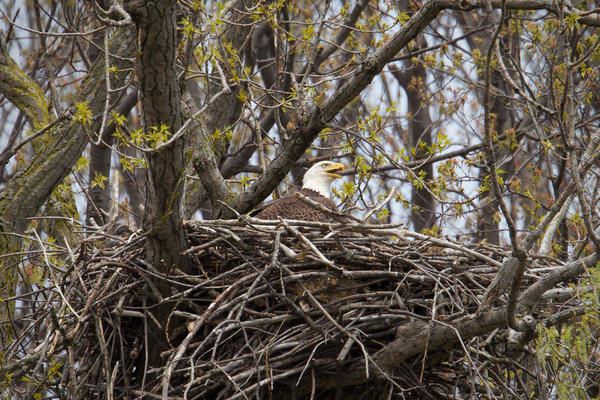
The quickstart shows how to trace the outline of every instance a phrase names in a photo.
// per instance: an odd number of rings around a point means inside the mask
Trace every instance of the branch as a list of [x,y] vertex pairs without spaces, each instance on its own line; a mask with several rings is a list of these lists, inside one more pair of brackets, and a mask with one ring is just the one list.
[[300,233],[300,231],[286,223],[286,221],[280,218],[280,224],[284,227],[309,248],[317,257],[322,263],[328,266],[337,270],[343,271],[343,267],[336,266],[331,260],[327,259],[317,247],[305,236]]
[[[219,169],[215,153],[212,149],[212,143],[208,134],[208,129],[200,124],[196,117],[208,107],[205,105],[191,116],[187,120],[180,130],[184,132],[189,131],[194,132],[194,136],[198,143],[194,147],[193,166],[199,178],[206,193],[210,199],[214,211],[221,209],[218,201],[222,201],[226,204],[234,198],[234,194],[227,184]],[[193,102],[188,99],[184,101],[183,113],[187,114],[196,109]]]
[[540,247],[538,253],[539,256],[548,256],[550,253],[552,245],[553,237],[559,226],[565,218],[574,197],[574,194],[570,194],[560,209],[560,210],[551,220],[541,241]]
[[578,260],[569,263],[559,268],[548,274],[533,284],[519,296],[519,304],[525,306],[533,306],[545,292],[561,282],[567,281],[584,272],[586,268],[594,267],[600,260],[600,254],[596,253]]
[[[114,0],[110,1],[110,6],[108,10],[104,10],[98,3],[96,0],[93,0],[93,5],[95,14],[98,19],[104,23],[109,26],[116,26],[118,27],[127,25],[132,24],[132,19],[130,15],[123,8],[118,2]],[[116,19],[111,19],[111,17],[116,17]]]
[[[250,188],[239,195],[232,203],[232,207],[242,213],[246,213],[269,195],[280,181],[286,176],[294,162],[301,156],[326,125],[330,121],[368,85],[390,60],[413,39],[439,14],[443,7],[449,4],[448,0],[438,1],[434,0],[425,4],[394,36],[373,54],[364,60],[354,73],[353,78],[348,81],[333,94],[321,107],[317,106],[312,113],[299,122],[298,127],[290,135],[290,139],[286,142],[278,156],[274,159],[266,171],[252,184]],[[225,212],[223,218],[232,217],[231,213]]]
[[[0,196],[0,214],[4,217],[0,223],[5,231],[23,232],[28,224],[27,218],[33,216],[71,169],[79,158],[88,141],[87,129],[98,131],[101,122],[96,118],[90,127],[83,125],[79,122],[66,119],[56,125],[52,131],[53,135],[44,135],[35,140],[44,140],[37,145],[42,151],[38,152],[33,160],[18,171],[8,183],[5,189]],[[92,115],[101,115],[105,100],[104,67],[103,59],[93,65],[74,96],[73,102],[87,102]],[[121,29],[115,35],[110,45],[110,53],[123,56],[127,54],[135,42],[135,35],[132,29]],[[131,68],[131,62],[124,58],[116,57],[113,66],[120,70],[126,70]],[[124,85],[130,75],[125,72],[115,77],[116,88]],[[1,249],[4,243],[0,243]]]
[[61,116],[37,131],[29,135],[26,139],[22,141],[18,144],[10,149],[6,149],[0,156],[0,168],[4,168],[4,167],[11,157],[15,155],[18,151],[20,149],[27,144],[36,139],[50,130],[58,124],[63,121],[71,118],[70,111],[72,110],[67,110],[67,112],[62,114]]
[[43,90],[39,86],[39,85],[23,72],[9,55],[5,36],[0,30],[0,92],[23,113],[28,122],[34,130],[39,130],[50,123],[50,117],[48,103]]

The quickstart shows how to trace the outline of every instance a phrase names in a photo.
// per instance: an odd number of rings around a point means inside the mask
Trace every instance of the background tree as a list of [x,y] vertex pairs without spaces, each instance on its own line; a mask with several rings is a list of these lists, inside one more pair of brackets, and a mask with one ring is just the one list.
[[[136,231],[144,240],[148,290],[142,301],[153,318],[147,327],[149,358],[138,358],[138,384],[145,379],[145,370],[165,365],[161,355],[180,332],[168,331],[176,304],[165,300],[182,288],[163,278],[198,274],[189,254],[184,219],[234,218],[299,184],[303,169],[319,159],[346,161],[350,169],[334,193],[346,211],[369,222],[404,223],[411,229],[438,237],[507,247],[499,269],[482,285],[485,292],[476,316],[451,331],[473,338],[502,326],[530,340],[534,336],[543,375],[522,379],[514,390],[569,393],[569,387],[593,397],[588,386],[597,349],[597,317],[590,305],[597,304],[598,185],[600,21],[597,2],[568,3],[523,0],[395,2],[377,1],[290,3],[279,2],[125,1],[34,1],[31,8],[11,0],[2,4],[3,22],[0,38],[0,162],[0,280],[2,353],[24,356],[48,329],[73,309],[68,302],[37,317],[52,292],[67,300],[58,282],[67,282],[71,266],[85,258],[87,247],[113,246],[113,240]],[[572,308],[534,323],[523,316],[535,314],[539,300],[572,295]],[[389,345],[375,358],[386,373],[413,355]],[[563,263],[535,282],[523,281],[543,257],[557,257]],[[441,347],[449,336],[442,325],[413,347],[419,351]],[[362,383],[365,371],[357,369],[343,385]],[[37,391],[14,386],[8,371],[4,377],[7,390]],[[393,189],[393,197],[374,213],[369,211]],[[581,277],[580,288],[556,288]],[[566,372],[578,370],[577,380]]]

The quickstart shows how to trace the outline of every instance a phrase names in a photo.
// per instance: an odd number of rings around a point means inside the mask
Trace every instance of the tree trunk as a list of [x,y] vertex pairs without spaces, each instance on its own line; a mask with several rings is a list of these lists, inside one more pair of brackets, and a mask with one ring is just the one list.
[[[148,134],[154,130],[160,130],[161,126],[167,126],[169,139],[182,125],[180,88],[177,81],[176,58],[177,39],[176,34],[176,0],[163,0],[154,2],[148,2],[134,10],[138,32],[138,46],[137,69],[140,85],[144,133]],[[181,204],[183,196],[183,174],[186,162],[184,153],[185,141],[183,136],[162,150],[146,153],[147,167],[145,217],[143,225],[148,234],[147,251],[150,261],[162,272],[171,273],[175,267],[186,268],[181,252],[185,244],[185,239],[182,224]]]

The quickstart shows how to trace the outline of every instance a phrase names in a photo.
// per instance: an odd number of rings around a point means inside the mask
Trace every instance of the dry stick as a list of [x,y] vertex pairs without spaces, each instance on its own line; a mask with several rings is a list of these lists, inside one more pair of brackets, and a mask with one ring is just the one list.
[[[98,291],[99,291],[104,279],[105,271],[101,271],[100,276],[96,283],[95,287],[91,289],[89,295],[86,297],[87,299],[82,311],[81,310],[81,315],[87,315],[90,308],[92,304],[98,295]],[[81,327],[83,322],[83,319],[78,319],[76,326],[71,330],[69,331],[68,335],[68,339],[71,340],[73,339]]]
[[46,361],[54,352],[55,348],[54,344],[58,341],[59,335],[55,334],[52,345],[50,351],[48,351],[48,347],[50,344],[50,339],[56,331],[60,332],[63,338],[65,338],[65,343],[68,343],[64,329],[60,326],[60,322],[54,310],[51,307],[50,312],[51,318],[56,329],[48,329],[45,337],[43,341],[36,349],[36,351],[39,347],[39,357],[37,363],[35,367],[31,373],[31,376],[37,376],[40,369]]
[[306,236],[302,235],[297,229],[291,226],[284,220],[280,218],[280,223],[290,232],[296,237],[309,247],[312,252],[316,255],[319,260],[328,266],[340,271],[344,271],[345,270],[341,267],[336,266],[333,262],[327,259]]
[[[217,281],[226,277],[231,273],[239,272],[240,271],[247,267],[249,263],[246,262],[231,270],[214,277],[210,279],[205,280],[182,292],[174,294],[170,296],[163,299],[165,301],[170,301],[181,298],[187,296],[193,292],[204,287],[210,286]],[[256,274],[251,274],[240,278],[238,284],[244,283],[248,280],[252,279]]]
[[316,391],[316,378],[314,368],[311,368],[311,393],[310,400],[314,400],[314,398]]
[[376,212],[389,202],[395,192],[395,186],[392,186],[392,187],[390,191],[387,196],[375,205],[363,218],[361,222],[365,222],[370,216]]
[[[244,338],[246,346],[249,346],[248,341],[246,328],[239,321],[235,320],[232,322],[227,322],[232,320],[232,316],[235,311],[234,307],[227,316],[225,323],[229,324],[229,327],[233,328],[238,327],[237,332],[232,333],[231,338],[238,332],[241,332]],[[226,331],[225,329],[219,330],[216,338],[212,344],[212,349],[210,359],[210,363],[215,362],[216,358],[217,351],[220,347],[221,340]],[[194,353],[190,359],[194,359],[199,352],[198,348]],[[252,352],[251,356],[256,360],[256,355]],[[234,329],[230,329],[231,331]]]
[[[391,236],[403,237],[406,236],[430,242],[436,245],[457,250],[481,260],[498,268],[503,264],[485,255],[461,245],[445,240],[410,231],[405,229],[388,230],[384,229],[380,231]],[[371,233],[377,233],[376,230],[368,229],[364,232]]]
[[548,256],[550,253],[552,247],[553,237],[559,226],[564,219],[568,211],[574,197],[574,194],[571,194],[564,203],[559,211],[550,222],[542,239],[538,252],[538,256]]
[[78,382],[78,378],[75,371],[75,360],[72,346],[67,346],[67,350],[69,363],[69,370],[70,378],[67,384],[67,390],[71,392],[71,398],[77,398],[76,393],[78,392],[79,388],[83,383]]
[[250,400],[249,399],[245,393],[239,386],[231,376],[216,363],[212,363],[212,365],[221,371],[233,385],[239,394],[240,392],[246,400]]
[[[103,359],[104,363],[103,367],[105,371],[106,377],[109,377],[110,375],[109,361],[107,351],[106,344],[104,336],[104,332],[101,320],[98,315],[94,313],[93,316],[95,320],[96,332],[100,349]],[[107,399],[112,400],[113,395],[111,391],[107,391]]]
[[189,361],[190,365],[190,377],[189,381],[190,383],[186,385],[185,390],[183,394],[184,399],[188,399],[189,390],[191,389],[192,385],[195,380],[195,375],[194,360],[190,357]]
[[[149,360],[148,338],[149,334],[148,323],[148,318],[143,318],[144,324],[144,368],[143,372],[141,386],[140,388],[142,392],[145,386]],[[146,307],[146,297],[144,297],[142,302],[145,309]],[[144,310],[145,315],[148,310]]]
[[[429,328],[424,349],[422,362],[420,374],[419,381],[422,382],[425,368],[425,365],[428,353],[430,338],[431,340],[431,333],[432,329]],[[437,279],[434,288],[434,294],[431,309],[431,316],[430,321],[432,326],[436,318],[436,309],[437,299],[439,292],[437,289],[440,283]]]
[[114,385],[119,365],[119,360],[117,360],[114,366],[107,385],[107,398],[108,400],[112,400],[114,397]]
[[[254,374],[265,370],[266,368],[263,366],[258,366],[250,370],[246,370],[238,373],[234,376],[234,380],[238,381],[247,379],[250,376]],[[229,371],[244,364],[244,359],[238,358],[223,367],[223,370]],[[203,376],[198,378],[194,384],[201,385],[208,380],[212,378],[211,374],[215,376],[216,372],[210,372]],[[209,362],[201,365],[198,367],[204,367],[209,365],[213,366],[213,362]],[[263,349],[258,351],[258,355],[261,355],[266,352],[267,349]],[[284,368],[281,363],[278,363],[276,368]],[[270,348],[274,349],[282,345],[277,345]],[[287,355],[282,356],[286,357]]]
[[296,381],[296,386],[300,386],[299,385],[306,371],[311,364],[311,362],[315,354],[319,348],[322,344],[325,344],[330,340],[326,338],[325,339],[316,344],[313,348],[305,363],[303,368],[299,375],[297,380]]
[[166,399],[168,395],[169,384],[171,375],[173,370],[183,355],[183,354],[191,342],[191,341],[203,325],[204,322],[219,303],[231,293],[239,285],[233,284],[216,297],[214,301],[207,308],[198,321],[195,322],[194,326],[190,331],[186,337],[178,347],[177,351],[168,362],[162,379],[162,398]]
[[260,381],[250,386],[241,392],[229,398],[228,400],[236,400],[242,397],[247,398],[246,393],[250,394],[250,393],[256,389],[264,386],[268,384],[282,379],[293,375],[301,370],[301,367],[297,367],[297,368],[289,370],[273,377],[263,379]]
[[246,305],[259,282],[266,276],[266,274],[276,267],[279,253],[281,238],[282,229],[278,229],[275,233],[275,238],[273,246],[273,251],[271,257],[271,261],[269,265],[260,273],[248,289],[242,298],[243,300],[239,310],[236,316],[236,319],[239,320],[244,310]]
[[345,343],[337,357],[336,360],[339,364],[342,364],[346,358],[354,342],[354,338],[348,337]]
[[68,301],[60,288],[58,284],[58,277],[56,276],[54,271],[50,264],[46,249],[41,240],[37,232],[37,230],[33,229],[33,232],[41,247],[43,254],[44,261],[53,279],[52,279],[55,287],[65,304],[77,318],[79,320],[81,319],[80,315],[75,311]]
[[159,395],[157,395],[150,392],[144,391],[143,389],[141,390],[131,390],[131,393],[139,397],[136,398],[148,398],[153,399],[160,400],[163,398]]
[[214,239],[201,245],[193,246],[189,248],[182,253],[184,255],[188,255],[192,253],[196,253],[203,249],[211,247],[224,240],[223,238],[219,237],[218,237]]

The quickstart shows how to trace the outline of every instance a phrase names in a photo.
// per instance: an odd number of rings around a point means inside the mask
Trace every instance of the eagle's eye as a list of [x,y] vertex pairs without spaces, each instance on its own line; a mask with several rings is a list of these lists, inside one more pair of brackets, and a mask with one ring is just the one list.
[[328,167],[328,164],[322,164],[322,168],[324,169]]

